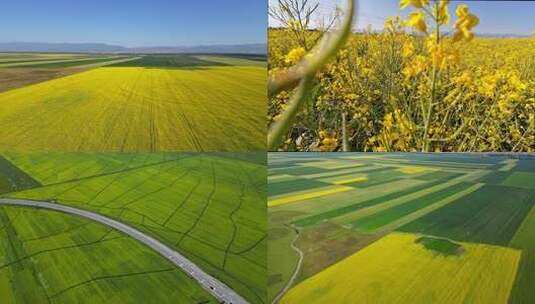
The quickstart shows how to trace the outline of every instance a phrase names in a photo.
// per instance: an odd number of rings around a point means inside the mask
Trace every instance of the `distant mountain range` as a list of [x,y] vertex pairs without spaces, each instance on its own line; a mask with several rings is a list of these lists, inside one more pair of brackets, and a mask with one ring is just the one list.
[[231,54],[267,54],[267,44],[261,44],[209,45],[187,46],[172,46],[150,47],[143,47],[131,48],[115,45],[100,43],[53,43],[31,42],[0,42],[0,52],[60,52],[83,53],[208,53]]

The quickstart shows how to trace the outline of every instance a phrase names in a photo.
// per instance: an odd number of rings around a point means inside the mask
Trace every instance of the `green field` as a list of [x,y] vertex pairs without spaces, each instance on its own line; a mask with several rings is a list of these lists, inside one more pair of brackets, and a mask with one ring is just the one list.
[[2,296],[2,303],[92,303],[113,302],[130,303],[153,302],[166,303],[170,300],[193,303],[218,303],[207,292],[165,259],[131,239],[104,226],[85,220],[55,212],[14,207],[0,207],[0,224],[4,228],[0,232],[0,292]]
[[[109,65],[115,67],[139,67],[162,68],[184,68],[188,67],[193,68],[197,68],[219,66],[227,66],[227,64],[221,63],[214,61],[206,60],[202,59],[197,56],[189,55],[151,55],[149,56],[143,56],[140,58],[135,60]],[[233,60],[231,57],[229,60]]]
[[265,127],[266,77],[265,62],[234,57],[182,55],[88,56],[80,58],[57,53],[57,57],[32,57],[20,59],[18,63],[0,62],[0,87],[0,92],[3,86],[7,91],[0,93],[0,151],[96,151],[119,152],[192,151],[263,151],[265,144]]
[[[327,153],[269,153],[268,162],[268,300],[279,299],[281,303],[324,303],[328,302],[385,303],[528,303],[535,297],[535,251],[533,239],[535,231],[535,190],[534,177],[535,160],[533,156],[479,154]],[[298,250],[304,256],[300,262]]]
[[10,192],[23,190],[23,189],[36,187],[40,185],[38,181],[31,176],[27,174],[22,170],[18,168],[5,158],[0,157],[0,193],[6,193]]
[[[180,252],[204,270],[226,284],[252,303],[266,303],[266,250],[267,242],[265,213],[266,173],[265,158],[249,153],[145,153],[31,153],[12,152],[3,154],[3,159],[14,166],[4,174],[31,178],[34,184],[29,184],[29,178],[18,178],[24,187],[0,195],[5,198],[20,198],[50,201],[92,211],[119,220],[155,237]],[[17,286],[23,286],[27,280],[36,286],[35,292],[50,296],[59,293],[66,304],[93,292],[95,299],[120,299],[123,303],[131,299],[150,299],[156,303],[177,302],[205,303],[203,299],[211,300],[197,284],[177,270],[169,270],[169,265],[146,248],[125,236],[114,232],[120,241],[109,242],[93,251],[80,250],[76,253],[87,269],[79,272],[74,272],[66,279],[60,275],[62,269],[72,267],[76,257],[55,260],[57,265],[49,265],[45,274],[41,269],[48,261],[34,261],[39,265],[17,278]],[[50,212],[29,210],[16,216],[21,208],[4,207],[6,223],[23,223],[23,227],[13,228],[17,233],[6,235],[1,243],[22,252],[16,256],[29,255],[44,249],[67,246],[46,241],[47,235],[58,235],[59,240],[76,244],[98,240],[106,232],[106,228],[64,215],[51,216],[47,225],[51,229],[34,228],[32,214],[36,212],[36,223]],[[111,250],[118,252],[129,251],[139,262],[139,268],[126,264],[114,257],[116,261],[110,260],[109,271],[99,265],[91,270],[91,262]],[[163,271],[150,277],[152,281],[147,283],[144,275],[134,276],[127,281],[115,280],[112,276],[137,272],[142,272]],[[10,289],[13,273],[7,270],[0,278],[0,289]],[[79,288],[68,288],[94,277],[112,277],[97,284],[85,284]],[[162,295],[176,295],[161,301],[150,296],[159,284],[163,288],[156,291]],[[22,241],[27,238],[44,238],[36,247],[29,247]],[[30,233],[39,235],[22,237],[26,226]],[[180,288],[167,292],[175,284],[182,285],[187,292]],[[89,232],[78,227],[96,227]],[[21,295],[14,293],[13,298],[21,300]],[[146,283],[147,288],[135,288]],[[38,280],[42,275],[47,281]],[[116,294],[115,288],[122,291]]]

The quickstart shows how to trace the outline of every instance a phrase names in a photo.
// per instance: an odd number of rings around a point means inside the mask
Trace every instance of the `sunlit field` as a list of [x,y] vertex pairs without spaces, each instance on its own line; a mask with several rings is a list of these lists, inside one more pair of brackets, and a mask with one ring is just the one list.
[[528,303],[533,296],[535,277],[534,249],[532,239],[535,232],[535,157],[518,155],[389,153],[385,154],[343,153],[269,153],[268,185],[268,299],[280,299],[281,303],[371,302],[422,303]]
[[67,65],[76,65],[106,61],[107,65],[87,70],[68,76],[10,90],[0,93],[0,149],[12,151],[185,151],[251,151],[262,150],[265,144],[265,113],[261,110],[265,104],[265,66],[262,61],[244,58],[176,55],[151,55],[119,60],[107,58],[94,58],[54,60],[35,59],[29,63],[16,63],[22,67],[42,70],[63,68]]

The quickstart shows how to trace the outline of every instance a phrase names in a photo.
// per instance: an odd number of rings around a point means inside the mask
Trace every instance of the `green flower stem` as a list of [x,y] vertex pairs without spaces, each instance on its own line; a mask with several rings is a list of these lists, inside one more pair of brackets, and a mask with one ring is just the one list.
[[294,120],[300,108],[307,96],[307,92],[311,89],[313,77],[305,76],[305,78],[301,80],[301,82],[292,96],[286,109],[282,114],[282,116],[273,125],[270,129],[268,136],[268,150],[274,150],[282,141],[284,137]]
[[268,96],[272,97],[285,90],[293,88],[302,79],[306,76],[313,76],[326,64],[328,60],[335,56],[338,51],[345,43],[351,33],[355,10],[355,4],[356,0],[348,0],[348,5],[346,14],[340,30],[333,33],[325,34],[317,46],[311,52],[313,55],[295,66],[283,72],[278,73],[270,77],[268,84]]

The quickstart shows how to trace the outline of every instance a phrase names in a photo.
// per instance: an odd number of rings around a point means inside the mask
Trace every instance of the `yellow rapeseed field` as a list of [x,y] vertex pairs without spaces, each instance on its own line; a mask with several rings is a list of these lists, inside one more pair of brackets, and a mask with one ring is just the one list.
[[352,183],[367,181],[369,179],[365,176],[359,176],[361,177],[350,178],[352,179],[339,180],[332,182],[335,184],[340,185]]
[[427,167],[421,166],[402,166],[396,170],[406,174],[416,174],[431,170],[434,170]]
[[316,189],[312,191],[307,191],[302,193],[285,195],[268,200],[268,206],[270,207],[290,203],[320,197],[325,196],[336,193],[350,191],[356,189],[352,187],[342,186],[329,186],[322,188]]
[[265,69],[258,66],[233,66],[229,67],[192,68],[188,69],[162,68],[112,67],[100,68],[58,79],[5,92],[0,94],[0,149],[6,150],[73,151],[240,151],[262,150],[265,146],[265,113],[261,109],[265,107],[266,94],[265,90],[266,80]]
[[449,303],[507,303],[515,277],[520,257],[520,251],[508,248],[479,244],[462,243],[463,253],[459,255],[444,256],[423,247],[423,245],[415,242],[418,237],[411,234],[393,233],[292,288],[283,298],[281,303]]

